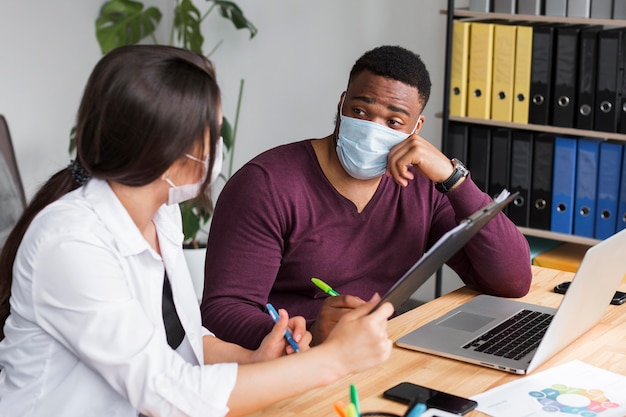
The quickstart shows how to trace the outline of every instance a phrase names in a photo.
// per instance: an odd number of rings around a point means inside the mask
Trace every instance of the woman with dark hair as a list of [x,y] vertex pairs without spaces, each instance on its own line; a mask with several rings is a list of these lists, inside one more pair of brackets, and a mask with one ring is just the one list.
[[[380,363],[389,357],[391,345],[386,333],[386,322],[393,309],[388,303],[369,315],[378,298],[345,316],[325,343],[309,350],[311,336],[302,317],[290,317],[281,309],[276,324],[256,351],[221,341],[201,326],[200,313],[182,250],[182,226],[178,203],[196,197],[205,199],[221,162],[219,136],[221,117],[220,93],[212,65],[206,58],[180,48],[142,45],[119,48],[103,57],[89,78],[78,113],[76,129],[76,160],[52,176],[34,197],[7,240],[0,257],[0,416],[200,416],[242,415]],[[289,329],[301,352],[296,355],[283,336]]]

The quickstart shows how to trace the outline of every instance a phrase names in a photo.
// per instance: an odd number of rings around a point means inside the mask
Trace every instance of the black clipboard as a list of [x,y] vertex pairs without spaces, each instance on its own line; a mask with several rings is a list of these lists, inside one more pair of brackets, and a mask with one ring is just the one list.
[[444,234],[386,293],[372,311],[376,310],[382,303],[389,302],[393,305],[396,312],[427,280],[455,254],[481,229],[506,206],[517,197],[519,193],[511,194],[505,189],[495,197],[493,201],[460,222],[459,225]]

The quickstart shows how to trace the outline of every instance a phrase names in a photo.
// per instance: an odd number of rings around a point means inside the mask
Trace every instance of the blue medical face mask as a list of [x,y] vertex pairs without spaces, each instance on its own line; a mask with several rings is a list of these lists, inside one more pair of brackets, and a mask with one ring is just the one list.
[[388,155],[392,147],[402,142],[415,132],[419,118],[411,134],[409,134],[392,129],[377,123],[341,115],[336,150],[341,164],[348,174],[357,179],[366,180],[378,177],[386,172]]

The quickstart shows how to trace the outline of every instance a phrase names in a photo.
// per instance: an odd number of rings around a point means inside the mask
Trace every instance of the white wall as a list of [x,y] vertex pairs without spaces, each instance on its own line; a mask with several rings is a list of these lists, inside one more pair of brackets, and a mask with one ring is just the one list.
[[[245,89],[235,157],[235,169],[257,154],[276,145],[308,138],[325,136],[331,132],[339,96],[346,86],[349,70],[356,59],[365,51],[381,44],[394,44],[406,47],[420,54],[429,69],[433,83],[431,98],[425,110],[426,121],[421,135],[436,144],[440,144],[441,121],[433,116],[442,109],[445,38],[445,17],[438,12],[447,5],[445,0],[428,1],[412,0],[238,0],[237,2],[260,32],[250,41],[247,32],[234,30],[229,23],[215,15],[210,16],[211,33],[207,32],[207,49],[222,39],[224,44],[210,57],[216,65],[223,96],[224,114],[233,120],[239,80],[245,78]],[[68,145],[70,131],[86,79],[101,54],[95,38],[94,24],[101,2],[80,0],[30,1],[4,0],[0,6],[0,111],[8,120],[27,196],[32,196],[42,182],[69,162]],[[163,21],[170,21],[171,0],[154,0],[165,13]]]
[[279,144],[312,137],[324,137],[332,131],[339,96],[346,86],[348,74],[354,61],[365,51],[381,44],[398,44],[415,51],[422,56],[433,77],[432,97],[426,109],[427,122],[422,133],[439,144],[441,121],[433,117],[442,107],[445,19],[439,12],[446,1],[390,0],[327,0],[310,2],[278,0],[242,0],[238,3],[246,10],[259,29],[258,37],[249,41],[244,33],[228,36],[221,48],[213,56],[223,88],[225,115],[233,114],[235,96],[239,80],[242,76],[246,82],[236,161],[239,165],[267,148],[269,144]]

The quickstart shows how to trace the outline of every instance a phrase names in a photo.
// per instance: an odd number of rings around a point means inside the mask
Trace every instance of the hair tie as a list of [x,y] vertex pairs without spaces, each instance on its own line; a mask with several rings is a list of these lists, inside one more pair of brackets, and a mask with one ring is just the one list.
[[70,170],[72,177],[76,183],[80,186],[84,185],[91,178],[91,174],[83,168],[83,166],[76,160],[71,160],[71,161],[67,168]]

